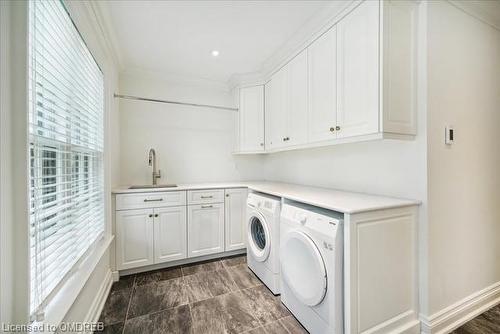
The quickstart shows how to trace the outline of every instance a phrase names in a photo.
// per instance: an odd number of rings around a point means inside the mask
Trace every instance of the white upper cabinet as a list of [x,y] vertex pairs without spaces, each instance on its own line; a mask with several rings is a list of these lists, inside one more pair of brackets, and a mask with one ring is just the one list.
[[258,152],[264,150],[264,85],[259,85],[257,86],[240,88],[239,105],[239,152]]
[[415,1],[382,1],[383,27],[383,59],[381,64],[383,76],[382,84],[383,132],[404,135],[417,135],[417,61],[418,43],[417,28],[419,3]]
[[307,94],[308,88],[308,59],[308,55],[307,50],[304,50],[291,61],[286,67],[288,74],[287,104],[286,121],[286,146],[299,145],[307,142],[308,105],[308,98]]
[[337,84],[336,80],[337,74],[337,50],[337,36],[336,26],[335,26],[328,31],[310,45],[308,49],[309,93],[309,114],[308,131],[309,141],[315,142],[333,139],[336,137],[335,128],[337,124]]
[[271,149],[276,149],[285,146],[286,132],[286,113],[287,75],[288,74],[285,68],[281,68],[277,73],[273,75],[271,79],[265,86],[265,95],[266,107],[265,118],[266,148]]
[[379,46],[379,35],[378,31],[379,23],[379,3],[375,1],[366,1],[338,23],[337,28],[337,122],[336,127],[337,137],[347,137],[377,133],[379,129]]
[[307,143],[307,113],[308,109],[307,96],[307,82],[308,78],[307,65],[307,50],[304,50],[276,73],[266,85],[265,93],[266,105],[266,143],[268,149],[276,149],[296,145]]
[[409,138],[417,134],[417,78],[419,6],[422,2],[414,1],[366,0],[352,4],[335,24],[324,32],[300,53],[276,72],[265,85],[265,152],[330,145],[341,143],[387,138]]

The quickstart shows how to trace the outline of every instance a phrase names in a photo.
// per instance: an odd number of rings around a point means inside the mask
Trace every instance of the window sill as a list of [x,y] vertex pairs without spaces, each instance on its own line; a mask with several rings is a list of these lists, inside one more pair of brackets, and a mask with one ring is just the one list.
[[85,258],[78,263],[73,275],[68,278],[63,286],[46,306],[44,314],[44,320],[41,322],[32,323],[32,327],[44,328],[40,331],[35,331],[35,333],[53,333],[52,328],[59,326],[75,301],[105,253],[109,248],[115,236],[104,236],[104,238],[98,242],[93,251]]

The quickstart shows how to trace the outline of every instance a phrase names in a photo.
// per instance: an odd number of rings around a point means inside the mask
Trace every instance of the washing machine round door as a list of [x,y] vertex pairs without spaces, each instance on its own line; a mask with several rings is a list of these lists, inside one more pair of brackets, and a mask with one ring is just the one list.
[[285,282],[297,299],[307,306],[315,306],[322,302],[326,294],[327,288],[327,274],[323,259],[317,247],[312,239],[304,233],[299,231],[291,231],[285,235],[282,242],[280,255],[281,267],[281,274]]
[[255,259],[259,262],[265,261],[268,257],[270,252],[271,242],[270,235],[270,231],[268,226],[265,220],[261,214],[255,212],[250,215],[248,222],[247,230],[248,236],[248,247],[251,253]]

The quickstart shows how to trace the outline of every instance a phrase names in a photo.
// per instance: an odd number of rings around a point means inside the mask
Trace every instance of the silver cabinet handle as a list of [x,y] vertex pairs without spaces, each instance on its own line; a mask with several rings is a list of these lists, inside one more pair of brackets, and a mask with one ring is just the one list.
[[201,208],[213,208],[213,205],[201,205]]
[[163,198],[158,198],[160,199],[144,199],[144,202],[154,202],[163,201]]
[[208,199],[213,198],[213,196],[200,196],[201,199]]

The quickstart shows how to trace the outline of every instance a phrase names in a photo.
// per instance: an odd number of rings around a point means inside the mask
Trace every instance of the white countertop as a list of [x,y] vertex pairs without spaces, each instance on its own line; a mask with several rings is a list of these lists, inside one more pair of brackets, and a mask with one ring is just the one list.
[[400,207],[419,205],[421,202],[417,200],[405,199],[351,192],[326,188],[315,187],[276,182],[264,182],[245,181],[239,182],[202,183],[196,184],[180,184],[175,188],[128,189],[128,186],[120,187],[113,190],[114,194],[135,193],[143,193],[173,191],[210,189],[233,188],[247,187],[252,190],[319,207],[343,213],[356,213],[368,211]]

